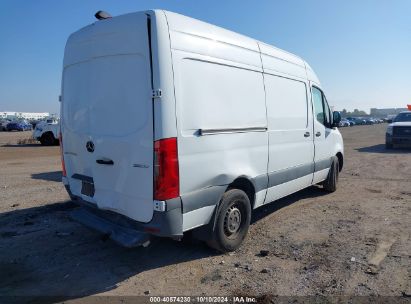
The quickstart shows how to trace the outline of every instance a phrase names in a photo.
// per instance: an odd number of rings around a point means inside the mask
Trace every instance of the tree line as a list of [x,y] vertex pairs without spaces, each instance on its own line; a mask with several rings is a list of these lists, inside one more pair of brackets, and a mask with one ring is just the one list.
[[357,109],[355,109],[351,112],[346,110],[347,109],[344,109],[340,112],[343,117],[347,117],[354,116],[352,117],[363,116],[368,116],[368,115],[365,111]]

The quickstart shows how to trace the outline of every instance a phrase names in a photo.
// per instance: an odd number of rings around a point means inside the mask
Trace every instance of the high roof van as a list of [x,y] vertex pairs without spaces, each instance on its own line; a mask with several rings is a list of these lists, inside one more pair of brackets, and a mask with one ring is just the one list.
[[178,14],[161,10],[151,10],[102,19],[79,30],[69,37],[65,48],[61,100],[61,145],[64,183],[72,200],[82,205],[71,215],[78,221],[109,236],[120,244],[130,247],[149,244],[151,235],[181,239],[187,231],[221,251],[237,250],[248,232],[252,210],[315,184],[321,184],[325,191],[335,191],[344,160],[342,137],[336,127],[340,119],[339,113],[331,111],[318,79],[308,64],[300,57],[245,36]]

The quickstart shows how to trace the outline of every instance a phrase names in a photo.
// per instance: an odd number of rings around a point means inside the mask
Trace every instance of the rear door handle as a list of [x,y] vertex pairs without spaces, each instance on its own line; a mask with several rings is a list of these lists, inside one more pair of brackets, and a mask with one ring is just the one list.
[[97,158],[96,163],[104,165],[112,165],[114,164],[113,160],[105,159],[98,159]]
[[310,137],[310,132],[305,132],[304,135],[304,137]]
[[318,132],[315,134],[316,136],[317,137],[321,136],[321,132]]

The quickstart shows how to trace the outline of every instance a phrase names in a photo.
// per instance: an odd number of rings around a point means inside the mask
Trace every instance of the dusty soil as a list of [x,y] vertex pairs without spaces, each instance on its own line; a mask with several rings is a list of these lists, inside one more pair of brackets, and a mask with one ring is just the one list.
[[[263,207],[255,212],[247,241],[236,253],[220,254],[199,243],[187,241],[178,242],[166,239],[155,239],[148,248],[125,249],[70,220],[68,213],[76,207],[71,203],[61,182],[59,147],[44,147],[35,144],[17,145],[18,140],[30,136],[29,132],[19,133],[0,132],[0,295],[53,295],[63,299],[77,299],[93,295],[231,295],[269,296],[273,295],[300,296],[306,295],[343,296],[393,296],[406,297],[411,295],[411,150],[403,149],[386,151],[384,147],[384,133],[386,125],[347,127],[341,130],[344,137],[346,154],[343,172],[340,176],[339,189],[333,194],[325,194],[320,187],[315,186]],[[260,254],[260,250],[268,250],[266,257]]]

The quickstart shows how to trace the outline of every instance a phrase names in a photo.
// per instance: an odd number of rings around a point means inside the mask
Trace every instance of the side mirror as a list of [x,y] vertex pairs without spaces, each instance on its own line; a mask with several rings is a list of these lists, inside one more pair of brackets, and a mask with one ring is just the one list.
[[338,127],[341,120],[341,116],[340,112],[336,111],[334,111],[333,114],[333,127]]

